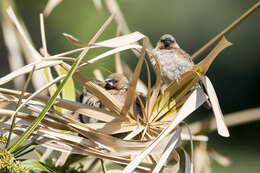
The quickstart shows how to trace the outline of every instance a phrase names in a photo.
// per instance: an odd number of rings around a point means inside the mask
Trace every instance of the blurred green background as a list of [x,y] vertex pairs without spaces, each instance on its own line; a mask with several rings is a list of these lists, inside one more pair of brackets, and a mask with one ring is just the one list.
[[[189,53],[192,54],[225,28],[258,1],[256,0],[231,0],[227,1],[185,0],[180,1],[176,0],[122,0],[118,2],[131,31],[138,31],[148,36],[154,46],[161,35],[167,33],[173,34],[181,47]],[[259,90],[260,86],[260,11],[259,9],[228,35],[227,39],[234,44],[222,52],[213,63],[207,74],[214,86],[218,96],[223,113],[228,113],[245,109],[257,107],[260,105],[260,94]],[[76,47],[70,44],[62,35],[64,31],[86,42],[88,42],[98,29],[108,17],[109,13],[104,4],[104,10],[97,10],[91,0],[66,0],[59,5],[45,21],[48,51],[52,55],[69,50]],[[260,157],[259,122],[255,122],[248,124],[242,125],[230,128],[231,137],[226,139],[219,136],[214,132],[210,134],[209,146],[214,148],[219,152],[231,158],[232,164],[226,168],[221,167],[213,161],[213,172],[259,172],[260,168]],[[41,47],[39,20],[39,13],[42,12],[47,2],[46,0],[18,0],[16,2],[18,11],[22,17],[31,35],[37,49]],[[3,41],[2,31],[0,30],[1,77],[9,72],[6,48]],[[130,51],[121,54],[122,60],[127,63],[133,68],[136,64],[137,58]],[[116,23],[114,22],[108,28],[99,40],[102,40],[114,37],[116,32]],[[114,71],[114,61],[112,57],[99,63]],[[90,52],[86,59],[90,59],[104,50],[95,50]],[[201,116],[205,119],[209,115],[208,111],[202,110]],[[86,75],[92,76],[91,72],[92,68],[85,69]],[[145,69],[140,78],[146,79]]]

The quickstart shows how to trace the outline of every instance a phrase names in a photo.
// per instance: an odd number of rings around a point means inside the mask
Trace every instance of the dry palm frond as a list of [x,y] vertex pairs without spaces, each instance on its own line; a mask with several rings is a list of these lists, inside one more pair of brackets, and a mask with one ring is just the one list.
[[[90,60],[86,63],[81,65],[80,68],[87,68],[88,63],[93,63],[106,57],[124,50],[131,49],[142,49],[137,67],[132,77],[125,104],[121,103],[106,91],[78,72],[74,73],[73,77],[88,88],[95,96],[99,98],[102,102],[110,110],[105,110],[94,108],[67,100],[60,99],[56,99],[54,105],[60,107],[98,119],[103,122],[83,124],[75,120],[66,114],[55,112],[61,117],[57,118],[49,112],[39,128],[42,137],[56,142],[82,151],[86,154],[110,160],[124,165],[130,162],[130,160],[125,160],[119,156],[130,157],[139,154],[139,156],[126,166],[125,172],[130,172],[135,169],[150,171],[158,161],[158,166],[154,168],[154,172],[160,171],[164,163],[170,155],[166,154],[173,152],[179,145],[181,131],[178,127],[179,123],[206,101],[207,97],[200,88],[194,87],[201,77],[197,72],[192,71],[188,72],[181,76],[179,82],[174,81],[165,91],[164,95],[159,95],[161,85],[160,68],[157,69],[157,82],[153,88],[149,87],[149,96],[146,104],[142,103],[142,107],[145,118],[140,118],[132,112],[131,106],[133,105],[136,87],[145,53],[148,40],[143,34],[137,32],[97,43],[89,43],[92,45],[97,45],[101,47],[109,47],[114,48]],[[49,97],[36,95],[31,97],[29,93],[25,93],[25,97],[29,97],[28,101],[23,99],[22,104],[27,106],[28,109],[36,113],[41,112],[43,103],[47,103]],[[0,90],[3,95],[2,100],[9,102],[18,102],[18,96],[20,92],[4,89]],[[71,67],[61,60],[59,61],[48,60],[41,64],[34,63],[36,69],[48,67],[54,63],[54,65],[61,65],[68,71]],[[82,143],[85,139],[80,142],[73,136],[68,137],[59,130],[69,129],[69,131],[79,133],[88,139],[87,142]],[[32,65],[0,79],[4,83],[23,73],[30,72]],[[127,141],[110,136],[112,134],[121,134],[127,133],[125,139],[134,141]],[[141,39],[144,39],[144,46],[132,44]],[[25,120],[31,122],[33,117],[23,116]],[[186,155],[188,165],[193,165],[192,161]],[[19,134],[23,132],[15,128],[14,132]],[[65,162],[65,160],[61,160],[56,164]],[[197,68],[205,68],[199,64]],[[60,121],[58,122],[55,128],[55,121]],[[65,125],[62,129],[60,123]],[[188,166],[188,169],[192,169],[192,166]],[[23,124],[21,127],[26,128]],[[64,151],[67,153],[72,151]]]
[[[34,48],[24,28],[11,9],[7,9],[9,16],[16,27],[27,48],[26,49],[35,61],[5,76],[0,78],[0,86],[33,70],[38,71],[43,69],[47,71],[48,83],[32,94],[25,92],[0,88],[0,102],[19,105],[15,111],[7,109],[0,109],[0,116],[4,117],[0,124],[0,131],[7,132],[12,128],[14,134],[22,136],[36,121],[39,115],[43,117],[38,121],[32,132],[28,133],[28,140],[33,140],[46,148],[63,152],[57,162],[56,167],[65,164],[70,154],[79,154],[108,160],[123,166],[125,173],[136,171],[145,172],[177,172],[180,167],[180,157],[177,151],[177,147],[184,151],[186,164],[185,172],[193,172],[193,140],[207,142],[207,136],[194,136],[201,131],[201,123],[190,124],[190,130],[183,132],[180,123],[203,104],[209,98],[217,121],[209,122],[208,130],[217,129],[219,134],[228,137],[229,133],[222,114],[214,88],[209,79],[205,74],[216,57],[222,50],[231,45],[224,37],[220,41],[207,57],[194,66],[192,70],[183,74],[178,81],[174,81],[166,88],[164,93],[160,94],[162,82],[160,68],[156,57],[150,53],[149,38],[140,32],[130,32],[116,1],[106,1],[106,4],[113,13],[95,35],[87,44],[68,34],[63,34],[72,44],[82,47],[77,49],[55,55],[48,55],[44,29],[43,16],[41,14],[41,29],[43,49],[43,56]],[[139,59],[130,81],[125,103],[121,102],[103,88],[97,85],[90,79],[80,73],[80,69],[88,68],[90,64],[100,61],[112,55],[116,54],[116,66],[117,72],[124,72],[119,53],[128,50],[133,50],[138,52]],[[96,108],[71,100],[63,99],[68,97],[58,97],[58,94],[53,100],[53,96],[60,87],[49,88],[57,82],[71,76],[83,85],[105,105],[107,109]],[[147,94],[145,102],[141,99],[136,90],[143,62],[147,54],[156,60],[156,84],[151,87],[151,76],[147,62],[148,78]],[[97,38],[102,34],[114,17],[117,21],[119,27],[116,37],[96,43]],[[199,147],[195,149],[195,170],[209,170],[208,164],[203,167],[201,163],[196,163],[201,159],[208,163],[208,156],[203,142]],[[90,49],[98,49],[106,46],[109,50],[80,64],[80,62]],[[97,122],[84,124],[75,119],[71,112],[99,120]],[[183,140],[191,140],[191,158],[184,148]],[[65,68],[64,74],[58,73],[59,77],[52,77],[51,69],[58,69]],[[17,116],[14,129],[7,121],[13,114]],[[135,105],[137,99],[140,104],[142,115],[138,114]],[[80,52],[79,58],[64,57],[75,52]],[[169,158],[175,160],[174,166],[165,164]],[[205,87],[207,94],[197,84],[201,80]],[[43,91],[48,89],[51,97],[39,94]],[[50,12],[54,8],[55,3],[46,9],[45,14]],[[94,73],[102,81],[103,77],[99,70]],[[42,113],[48,105],[51,110],[42,115]],[[71,66],[64,61],[71,61],[75,63]],[[143,45],[136,44],[139,40],[143,40]],[[226,117],[228,120],[233,119],[233,115]],[[101,167],[106,170],[104,162]],[[252,119],[258,119],[254,115]],[[118,172],[110,170],[106,172]],[[214,157],[220,156],[215,153]],[[45,160],[44,155],[41,160]],[[59,111],[59,109],[67,111]]]

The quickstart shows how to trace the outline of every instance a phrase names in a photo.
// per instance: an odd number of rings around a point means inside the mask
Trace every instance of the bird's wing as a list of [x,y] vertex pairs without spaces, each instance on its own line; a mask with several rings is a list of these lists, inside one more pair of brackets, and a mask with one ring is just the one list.
[[125,101],[127,91],[125,90],[119,90],[113,89],[111,90],[107,90],[110,94],[114,96],[116,99],[122,103],[126,102]]
[[98,79],[95,79],[91,80],[91,81],[103,88],[105,88],[106,83],[104,81],[96,80]]
[[182,49],[178,49],[178,51],[183,57],[191,62],[193,62],[190,55],[183,50]]

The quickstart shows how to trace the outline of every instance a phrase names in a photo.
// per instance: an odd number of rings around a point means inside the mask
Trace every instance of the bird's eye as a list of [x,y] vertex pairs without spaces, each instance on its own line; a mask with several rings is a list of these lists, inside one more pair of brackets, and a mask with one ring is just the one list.
[[119,81],[117,80],[113,80],[113,83],[117,83]]
[[174,40],[168,37],[167,38],[166,37],[164,41],[166,42],[169,42],[174,43]]
[[105,80],[107,81],[106,82],[110,83],[114,81],[113,80],[109,78]]

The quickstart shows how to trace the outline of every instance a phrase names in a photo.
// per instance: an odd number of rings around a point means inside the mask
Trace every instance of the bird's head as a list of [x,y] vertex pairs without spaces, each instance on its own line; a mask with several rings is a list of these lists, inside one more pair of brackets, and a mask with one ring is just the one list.
[[105,88],[108,90],[112,89],[121,90],[127,90],[128,86],[128,79],[123,75],[118,73],[114,73],[110,75],[105,79],[106,86],[105,84]]
[[158,50],[169,49],[173,49],[180,48],[175,39],[172,35],[168,34],[164,34],[166,35],[161,36],[160,40],[158,42],[156,47]]

